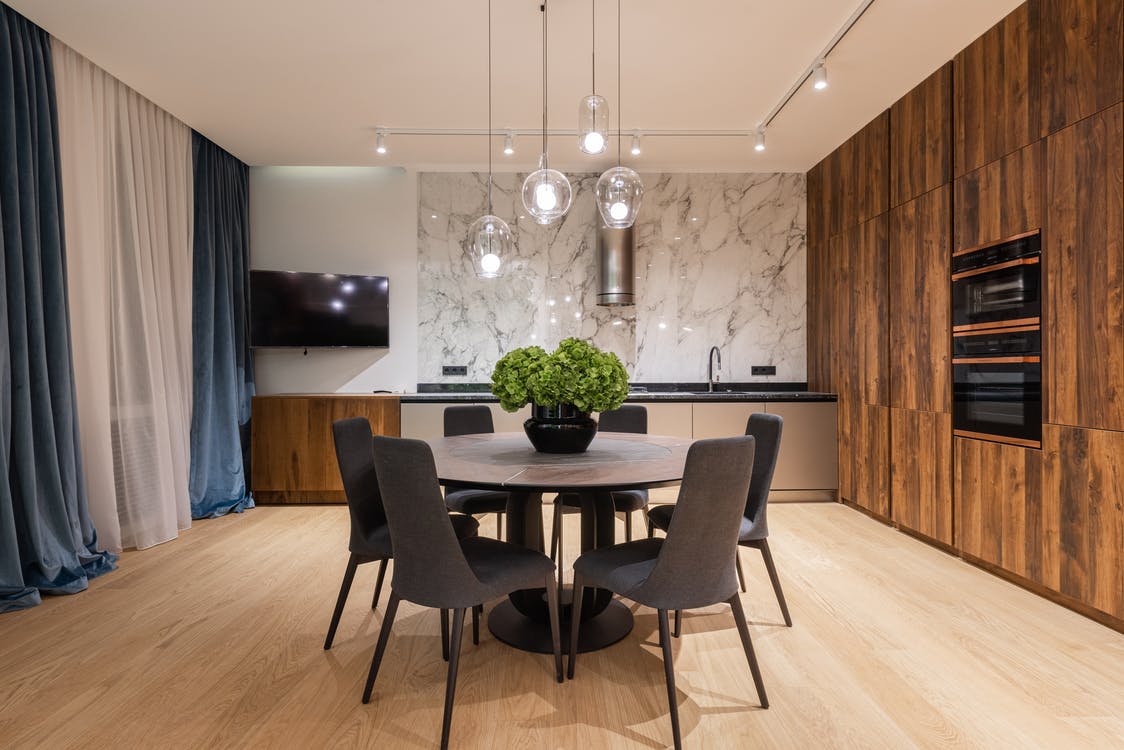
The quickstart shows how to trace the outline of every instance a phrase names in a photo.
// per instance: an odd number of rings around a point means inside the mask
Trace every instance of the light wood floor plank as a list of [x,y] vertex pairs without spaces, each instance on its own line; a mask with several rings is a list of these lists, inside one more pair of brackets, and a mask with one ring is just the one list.
[[[369,707],[359,701],[382,613],[368,608],[378,566],[361,566],[331,652],[322,651],[322,642],[346,560],[347,514],[343,507],[260,507],[246,514],[199,523],[173,543],[123,556],[119,571],[96,580],[83,595],[47,599],[42,607],[0,617],[0,746],[7,748],[149,747],[182,748],[433,747],[439,734],[445,677],[435,611],[403,603]],[[796,626],[785,628],[759,554],[742,551],[751,590],[742,597],[772,705],[760,710],[729,609],[724,605],[684,614],[684,636],[673,643],[684,742],[691,747],[820,748],[1103,748],[1124,746],[1124,637],[840,505],[780,503],[771,508],[772,546]],[[483,629],[479,647],[464,639],[452,743],[459,748],[665,748],[671,740],[654,612],[632,604],[637,627],[621,644],[579,658],[577,680],[555,684],[549,658],[508,649]],[[575,558],[578,517],[567,515],[567,561]]]

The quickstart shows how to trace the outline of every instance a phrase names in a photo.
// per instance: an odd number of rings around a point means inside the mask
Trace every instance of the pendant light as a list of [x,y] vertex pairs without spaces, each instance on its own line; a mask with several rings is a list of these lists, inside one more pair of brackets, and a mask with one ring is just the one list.
[[550,224],[562,217],[569,210],[572,200],[572,188],[566,176],[559,171],[549,168],[548,161],[547,128],[547,2],[544,0],[541,6],[543,18],[543,150],[540,158],[538,170],[528,175],[523,184],[522,197],[524,207],[537,223],[544,225]]
[[493,214],[492,197],[492,100],[491,91],[492,67],[491,62],[492,42],[491,0],[488,0],[488,134],[487,139],[488,161],[487,214],[479,218],[470,226],[464,249],[473,265],[476,275],[483,278],[495,278],[503,275],[505,263],[514,256],[515,246],[511,229],[504,220]]
[[643,197],[643,186],[639,175],[633,170],[621,165],[621,99],[621,53],[620,49],[621,27],[620,0],[617,0],[618,44],[618,131],[617,135],[618,153],[618,165],[601,174],[596,186],[596,194],[597,206],[606,227],[621,229],[631,227],[635,222]]
[[578,120],[578,137],[579,147],[582,152],[592,155],[599,154],[605,151],[607,144],[609,110],[607,100],[596,93],[596,15],[595,0],[591,0],[592,18],[592,93],[582,99],[579,105]]

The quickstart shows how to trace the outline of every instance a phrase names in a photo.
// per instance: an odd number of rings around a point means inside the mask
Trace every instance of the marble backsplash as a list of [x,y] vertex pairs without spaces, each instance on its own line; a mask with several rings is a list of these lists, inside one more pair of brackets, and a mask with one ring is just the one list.
[[[542,228],[527,216],[519,200],[523,174],[495,174],[493,180],[493,212],[510,222],[518,250],[500,279],[478,279],[461,248],[469,225],[487,210],[487,174],[474,173],[422,173],[418,175],[418,358],[419,382],[488,382],[494,362],[510,349],[535,343],[549,350],[565,337],[578,336],[619,355],[634,382],[705,381],[709,347],[721,347],[723,381],[806,381],[806,256],[805,177],[801,174],[641,174],[646,190],[636,229],[637,305],[628,307],[597,306],[596,226],[599,219],[592,194],[598,174],[568,174],[574,188],[574,204],[561,222]],[[751,365],[775,365],[777,375],[763,378],[750,376]],[[442,377],[441,365],[467,365],[468,376]]]

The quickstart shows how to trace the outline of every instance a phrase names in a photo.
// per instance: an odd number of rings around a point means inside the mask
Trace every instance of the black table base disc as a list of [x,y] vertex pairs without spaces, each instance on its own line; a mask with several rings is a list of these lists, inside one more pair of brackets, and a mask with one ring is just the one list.
[[[519,649],[535,653],[553,653],[550,624],[537,622],[521,614],[509,600],[504,600],[496,605],[488,615],[488,628],[498,640]],[[633,627],[633,616],[628,607],[614,599],[600,614],[582,623],[579,633],[578,652],[584,653],[605,648],[619,641],[629,634]],[[568,616],[561,620],[561,645],[563,653],[569,653],[570,623]]]

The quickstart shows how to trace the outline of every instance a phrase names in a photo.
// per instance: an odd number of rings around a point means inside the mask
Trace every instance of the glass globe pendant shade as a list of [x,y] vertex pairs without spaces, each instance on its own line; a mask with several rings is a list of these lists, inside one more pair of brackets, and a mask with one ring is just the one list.
[[515,245],[511,229],[504,220],[494,215],[488,214],[479,218],[470,226],[465,245],[465,251],[472,263],[477,276],[484,278],[496,278],[502,276],[505,269],[505,264],[514,257]]
[[561,217],[569,210],[572,200],[572,189],[569,181],[563,173],[547,167],[544,153],[540,160],[540,168],[526,177],[523,184],[522,199],[525,208],[538,224],[549,225]]
[[606,99],[600,95],[592,94],[583,98],[579,104],[578,123],[578,138],[580,150],[587,154],[599,154],[605,151],[607,142],[609,107]]
[[606,226],[612,228],[628,228],[634,224],[642,202],[643,194],[643,184],[638,174],[628,167],[618,166],[606,171],[601,175],[596,185],[596,197],[598,209]]

